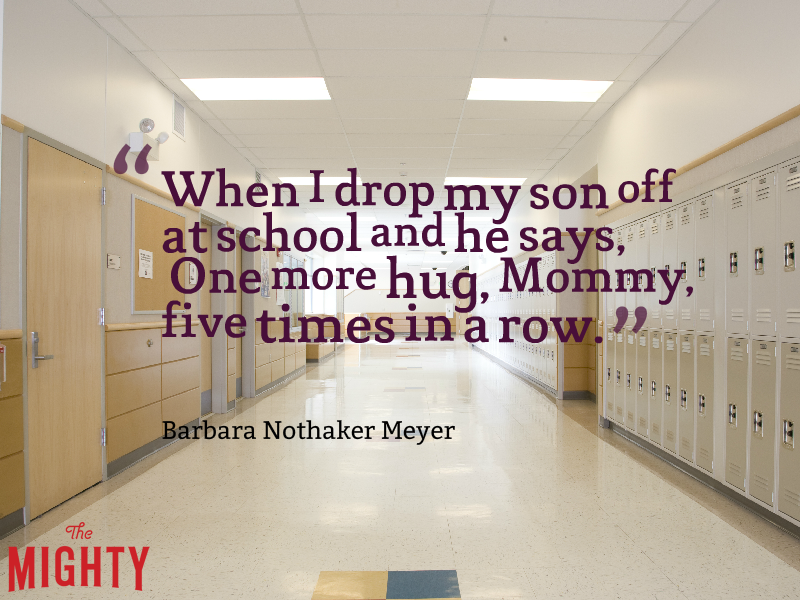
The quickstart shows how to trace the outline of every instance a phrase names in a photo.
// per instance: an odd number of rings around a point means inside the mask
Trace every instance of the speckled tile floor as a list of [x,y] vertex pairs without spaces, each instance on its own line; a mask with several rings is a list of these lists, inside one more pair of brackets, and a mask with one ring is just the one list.
[[800,542],[613,433],[597,429],[595,404],[575,401],[555,403],[460,341],[349,346],[267,397],[242,401],[234,412],[211,418],[210,424],[253,425],[261,433],[265,419],[293,424],[310,419],[316,424],[378,425],[399,420],[408,425],[456,425],[451,441],[415,438],[399,442],[319,440],[203,440],[177,443],[58,507],[0,542],[0,583],[8,589],[8,546],[82,545],[67,538],[66,525],[84,521],[97,545],[151,546],[144,569],[144,592],[133,592],[131,559],[121,561],[120,588],[63,588],[53,586],[25,592],[25,598],[259,598],[311,600],[322,572],[456,571],[461,598],[690,599],[800,598]]

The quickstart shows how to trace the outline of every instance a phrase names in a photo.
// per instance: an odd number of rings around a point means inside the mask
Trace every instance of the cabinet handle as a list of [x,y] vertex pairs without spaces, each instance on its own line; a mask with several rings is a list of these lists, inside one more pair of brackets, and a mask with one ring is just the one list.
[[146,341],[148,347],[152,347],[154,342],[153,341],[152,339],[148,339],[147,342]]
[[50,360],[54,359],[54,355],[39,355],[39,350],[38,348],[39,340],[40,342],[38,332],[31,332],[32,340],[32,350],[31,367],[34,369],[38,368],[38,362],[45,360]]

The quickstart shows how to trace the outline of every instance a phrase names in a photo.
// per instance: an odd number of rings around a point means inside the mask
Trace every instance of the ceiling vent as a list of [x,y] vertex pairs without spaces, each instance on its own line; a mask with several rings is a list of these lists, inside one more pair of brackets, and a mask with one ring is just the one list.
[[262,179],[261,174],[260,172],[256,170],[255,173],[255,180],[257,183],[261,183]]
[[186,111],[184,106],[173,96],[173,133],[185,141],[185,121]]

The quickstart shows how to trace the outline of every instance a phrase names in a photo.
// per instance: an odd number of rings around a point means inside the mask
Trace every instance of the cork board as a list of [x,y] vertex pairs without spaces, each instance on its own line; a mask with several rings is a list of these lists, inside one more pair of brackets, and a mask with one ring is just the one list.
[[[171,274],[174,264],[184,255],[180,253],[167,253],[162,249],[167,237],[164,233],[167,228],[177,228],[186,233],[186,218],[181,215],[134,196],[132,200],[132,220],[133,226],[131,268],[133,294],[133,313],[163,313],[170,301],[176,300],[183,303],[186,297],[172,286]],[[152,251],[152,279],[139,277],[139,250]],[[178,268],[180,281],[185,282],[185,263]]]

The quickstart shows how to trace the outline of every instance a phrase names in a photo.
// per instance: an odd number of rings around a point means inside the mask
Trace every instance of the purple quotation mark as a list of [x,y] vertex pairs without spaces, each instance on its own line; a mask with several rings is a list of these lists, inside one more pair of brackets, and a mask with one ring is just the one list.
[[[128,166],[126,160],[127,155],[130,151],[130,146],[126,143],[121,149],[117,155],[114,162],[114,171],[118,174],[124,174],[127,170]],[[149,169],[149,165],[147,161],[147,156],[151,148],[147,143],[139,153],[135,162],[135,169],[137,173],[142,174],[146,173]]]
[[[635,313],[636,320],[633,328],[633,332],[636,333],[642,328],[647,318],[647,312],[646,308],[640,306],[635,309]],[[616,310],[617,323],[614,329],[615,332],[619,332],[624,326],[627,321],[629,314],[627,307],[618,307]]]

